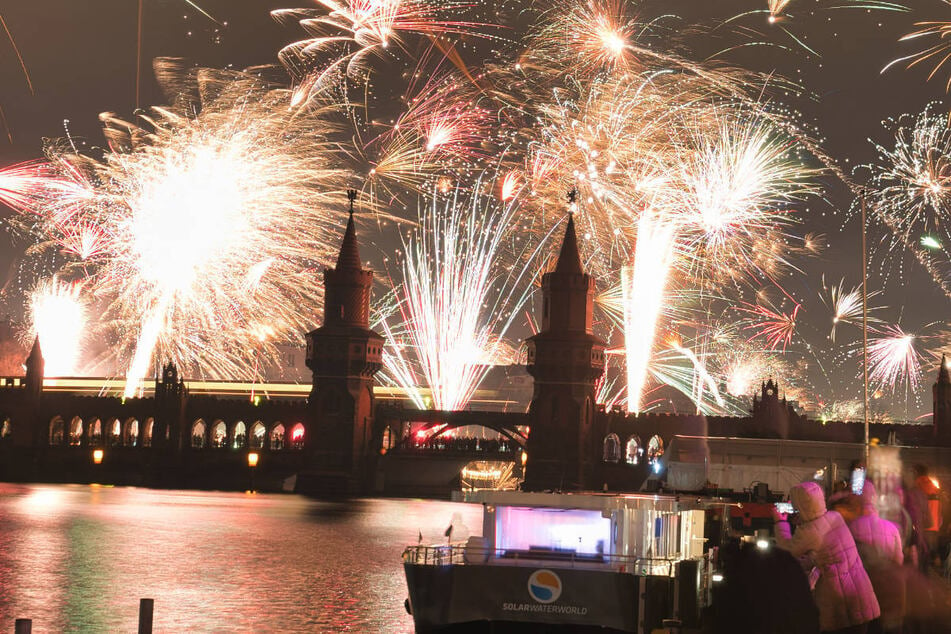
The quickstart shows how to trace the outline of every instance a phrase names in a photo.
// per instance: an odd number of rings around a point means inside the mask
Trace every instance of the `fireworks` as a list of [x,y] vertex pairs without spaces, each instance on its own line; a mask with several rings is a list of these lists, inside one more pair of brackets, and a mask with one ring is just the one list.
[[[867,200],[875,217],[882,221],[894,236],[889,247],[892,252],[908,251],[913,254],[947,295],[951,296],[951,288],[946,281],[948,268],[947,251],[940,245],[948,243],[951,214],[951,131],[946,114],[935,111],[932,105],[916,116],[903,116],[887,123],[894,131],[895,139],[893,148],[875,144],[879,156],[876,163],[863,167],[870,174]],[[923,235],[930,237],[926,244],[919,245],[919,238]]]
[[622,281],[624,308],[624,326],[627,372],[627,406],[629,412],[639,412],[642,408],[642,400],[658,318],[660,314],[664,290],[671,266],[674,227],[667,223],[659,222],[649,214],[645,212],[638,227],[638,245],[632,267],[622,268]]
[[754,330],[751,339],[762,338],[770,351],[779,348],[784,351],[790,342],[795,331],[796,321],[801,305],[797,303],[790,313],[783,313],[771,308],[760,305],[746,305],[738,309],[753,316],[749,319],[751,323],[744,328]]
[[46,376],[74,376],[78,370],[87,323],[88,309],[81,293],[82,285],[78,283],[68,284],[53,278],[37,285],[30,296],[29,307],[31,327],[29,339],[38,335],[44,354]]
[[[834,343],[836,335],[836,330],[839,324],[848,324],[861,326],[863,307],[861,288],[856,287],[846,291],[844,284],[844,279],[839,281],[839,285],[828,287],[823,277],[822,284],[824,293],[820,295],[820,299],[830,307],[833,313],[831,330],[828,338]],[[881,321],[874,317],[868,317],[868,322],[876,322]],[[874,290],[868,297],[874,297],[880,293]],[[871,306],[870,311],[877,309]]]
[[[469,199],[457,192],[443,201],[434,194],[431,204],[422,210],[419,230],[404,245],[403,281],[397,292],[400,314],[405,326],[397,332],[404,335],[411,345],[412,356],[387,324],[385,330],[397,380],[414,380],[417,375],[411,364],[415,361],[431,393],[433,407],[442,410],[457,410],[465,407],[478,385],[505,349],[503,338],[532,290],[531,278],[534,267],[525,264],[505,265],[503,246],[513,229],[518,207],[513,201],[500,207],[490,199],[472,195]],[[412,392],[417,390],[415,382],[406,386]],[[413,401],[422,402],[418,394]]]
[[[289,110],[290,92],[270,89],[252,76],[200,72],[201,94],[218,96],[193,116],[171,110],[153,110],[142,127],[106,120],[114,151],[98,161],[53,147],[49,154],[58,180],[70,184],[59,196],[46,198],[36,209],[47,237],[81,259],[88,272],[84,291],[110,302],[104,316],[119,338],[120,362],[128,363],[127,395],[131,395],[154,361],[171,360],[190,372],[225,377],[245,376],[254,356],[275,354],[275,343],[297,339],[312,323],[321,298],[312,270],[329,262],[340,224],[341,192],[346,175],[330,141],[332,109]],[[265,325],[274,336],[260,340]]]
[[869,360],[869,382],[895,392],[901,385],[911,394],[916,394],[919,389],[921,368],[920,366],[921,356],[915,346],[916,336],[906,332],[897,326],[887,326],[870,338],[868,346]]
[[[901,37],[899,41],[915,41],[922,39],[933,42],[937,39],[937,43],[932,44],[921,50],[906,56],[895,59],[884,67],[881,72],[883,73],[893,66],[907,62],[905,69],[909,69],[920,64],[931,64],[931,69],[927,77],[929,81],[937,75],[951,57],[951,43],[946,40],[951,33],[951,21],[941,20],[943,21],[926,21],[914,23],[918,30]],[[945,84],[946,91],[951,90],[951,76]],[[946,4],[951,5],[947,0],[941,0]]]
[[[767,373],[803,386],[806,381],[785,355],[806,353],[810,309],[788,283],[800,257],[821,252],[822,235],[795,236],[803,204],[817,193],[815,165],[829,162],[782,103],[783,80],[679,56],[690,44],[660,20],[642,16],[649,8],[620,0],[573,1],[520,8],[518,32],[503,32],[515,42],[474,61],[468,56],[492,36],[482,6],[431,0],[321,0],[314,8],[275,10],[274,18],[307,34],[278,53],[291,75],[291,88],[277,89],[269,71],[219,73],[166,63],[157,69],[174,103],[144,112],[131,122],[103,115],[109,149],[103,157],[81,156],[69,140],[49,147],[50,164],[23,164],[0,171],[0,197],[65,265],[59,279],[81,279],[75,291],[94,300],[132,387],[157,361],[173,360],[186,372],[238,378],[314,325],[322,293],[313,273],[329,262],[339,241],[342,189],[362,186],[368,209],[390,208],[409,227],[376,325],[386,337],[384,376],[407,389],[417,407],[464,408],[492,362],[516,357],[508,337],[525,310],[539,268],[537,249],[562,219],[561,194],[572,185],[579,191],[575,218],[586,266],[600,282],[595,326],[615,347],[614,381],[600,385],[600,398],[634,412],[650,408],[650,393],[666,383],[684,391],[702,412],[735,412]],[[947,159],[951,146],[943,113],[929,112],[900,124],[895,149],[881,147],[867,195],[874,214],[896,235],[891,249],[909,249],[945,287],[951,185]],[[819,293],[831,313],[831,329],[820,328],[823,343],[857,322],[861,308],[859,292],[840,283]],[[796,1],[768,0],[751,12],[784,30],[808,13]],[[888,372],[881,361],[878,383],[907,384],[910,367]],[[899,8],[880,2],[823,3],[818,8]],[[902,337],[881,331],[879,344],[896,348]],[[388,250],[386,233],[360,235]],[[766,289],[786,298],[774,305]]]

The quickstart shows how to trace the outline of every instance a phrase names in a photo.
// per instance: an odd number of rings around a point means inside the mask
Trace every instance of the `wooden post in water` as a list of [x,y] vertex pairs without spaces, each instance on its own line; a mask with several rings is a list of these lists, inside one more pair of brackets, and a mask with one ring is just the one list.
[[142,598],[140,601],[139,613],[138,634],[152,634],[154,599],[148,598]]
[[31,634],[32,630],[32,619],[15,619],[15,634]]

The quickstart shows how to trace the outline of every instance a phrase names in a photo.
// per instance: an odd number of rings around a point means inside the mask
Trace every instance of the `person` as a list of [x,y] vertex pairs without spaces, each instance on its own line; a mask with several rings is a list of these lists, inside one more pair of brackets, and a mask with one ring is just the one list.
[[914,487],[922,493],[919,499],[923,502],[924,512],[924,520],[923,525],[925,540],[927,544],[929,557],[925,564],[925,572],[927,572],[927,566],[931,564],[931,557],[938,555],[938,537],[943,519],[940,507],[940,489],[937,479],[931,476],[927,466],[917,463],[914,467],[915,482]]
[[904,561],[902,539],[897,526],[879,516],[877,508],[877,492],[873,482],[867,479],[861,496],[855,496],[853,504],[854,515],[852,519],[846,518],[862,562],[870,579],[881,610],[880,622],[869,629],[888,633],[901,631],[906,606],[905,579],[902,566]]
[[785,515],[774,511],[776,522],[774,528],[776,544],[798,558],[807,556],[819,573],[814,589],[814,598],[819,611],[820,630],[824,632],[840,632],[844,634],[865,634],[870,622],[880,616],[880,609],[870,580],[861,562],[853,537],[841,515],[834,511],[827,511],[822,488],[816,482],[804,482],[790,489],[790,499],[801,520],[794,535]]
[[762,549],[751,543],[743,543],[731,538],[718,552],[722,580],[713,585],[709,619],[705,619],[706,631],[716,634],[735,634],[739,632],[762,634],[817,634],[819,630],[819,615],[811,595],[808,580],[797,560],[789,552],[776,548]]

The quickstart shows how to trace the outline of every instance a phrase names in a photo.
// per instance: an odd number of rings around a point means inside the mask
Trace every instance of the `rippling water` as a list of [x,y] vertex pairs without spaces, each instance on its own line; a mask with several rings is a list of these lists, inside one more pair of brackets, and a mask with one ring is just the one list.
[[426,543],[445,542],[444,531],[453,520],[453,540],[466,538],[469,528],[481,532],[481,506],[432,501],[379,499],[333,504],[295,496],[185,491],[169,491],[77,485],[0,485],[0,632],[12,632],[15,618],[33,618],[33,632],[83,631],[136,632],[139,598],[155,599],[155,632],[301,631],[412,632],[412,621],[402,606],[406,593],[400,558],[403,546],[417,542],[420,530]]

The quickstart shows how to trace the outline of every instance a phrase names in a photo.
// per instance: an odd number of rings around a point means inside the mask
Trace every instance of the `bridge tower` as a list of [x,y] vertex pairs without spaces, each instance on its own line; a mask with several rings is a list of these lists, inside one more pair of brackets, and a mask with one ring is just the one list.
[[45,363],[38,334],[34,340],[30,353],[24,362],[25,373],[24,382],[24,395],[19,416],[20,420],[29,424],[15,424],[13,428],[14,438],[14,444],[24,446],[43,447],[48,444],[49,430],[41,415],[41,405],[44,387]]
[[358,492],[367,488],[371,459],[375,453],[372,443],[374,401],[373,392],[374,376],[382,364],[383,337],[369,328],[369,307],[373,273],[362,268],[353,218],[353,206],[357,192],[349,190],[350,214],[335,268],[324,270],[324,306],[323,325],[307,335],[306,364],[313,372],[313,381],[309,401],[311,424],[305,440],[305,448],[315,457],[315,487],[328,492]]
[[951,379],[945,355],[942,355],[941,364],[936,382],[933,386],[933,416],[934,434],[938,444],[945,445],[951,441]]
[[[605,343],[592,333],[595,279],[584,272],[577,243],[573,214],[569,216],[564,238],[555,269],[543,276],[543,310],[541,331],[527,340],[527,370],[534,378],[534,389],[529,411],[530,433],[527,444],[527,459],[524,486],[526,490],[560,489],[565,490],[592,488],[595,470],[600,453],[601,434],[597,432],[595,423],[595,382],[604,372]],[[573,204],[576,193],[572,191],[568,198]]]
[[185,423],[185,410],[187,398],[187,390],[183,378],[180,378],[176,366],[170,362],[163,369],[161,379],[155,378],[155,417],[152,440],[153,447],[160,448],[167,448],[175,451],[179,451],[190,446],[190,429]]

